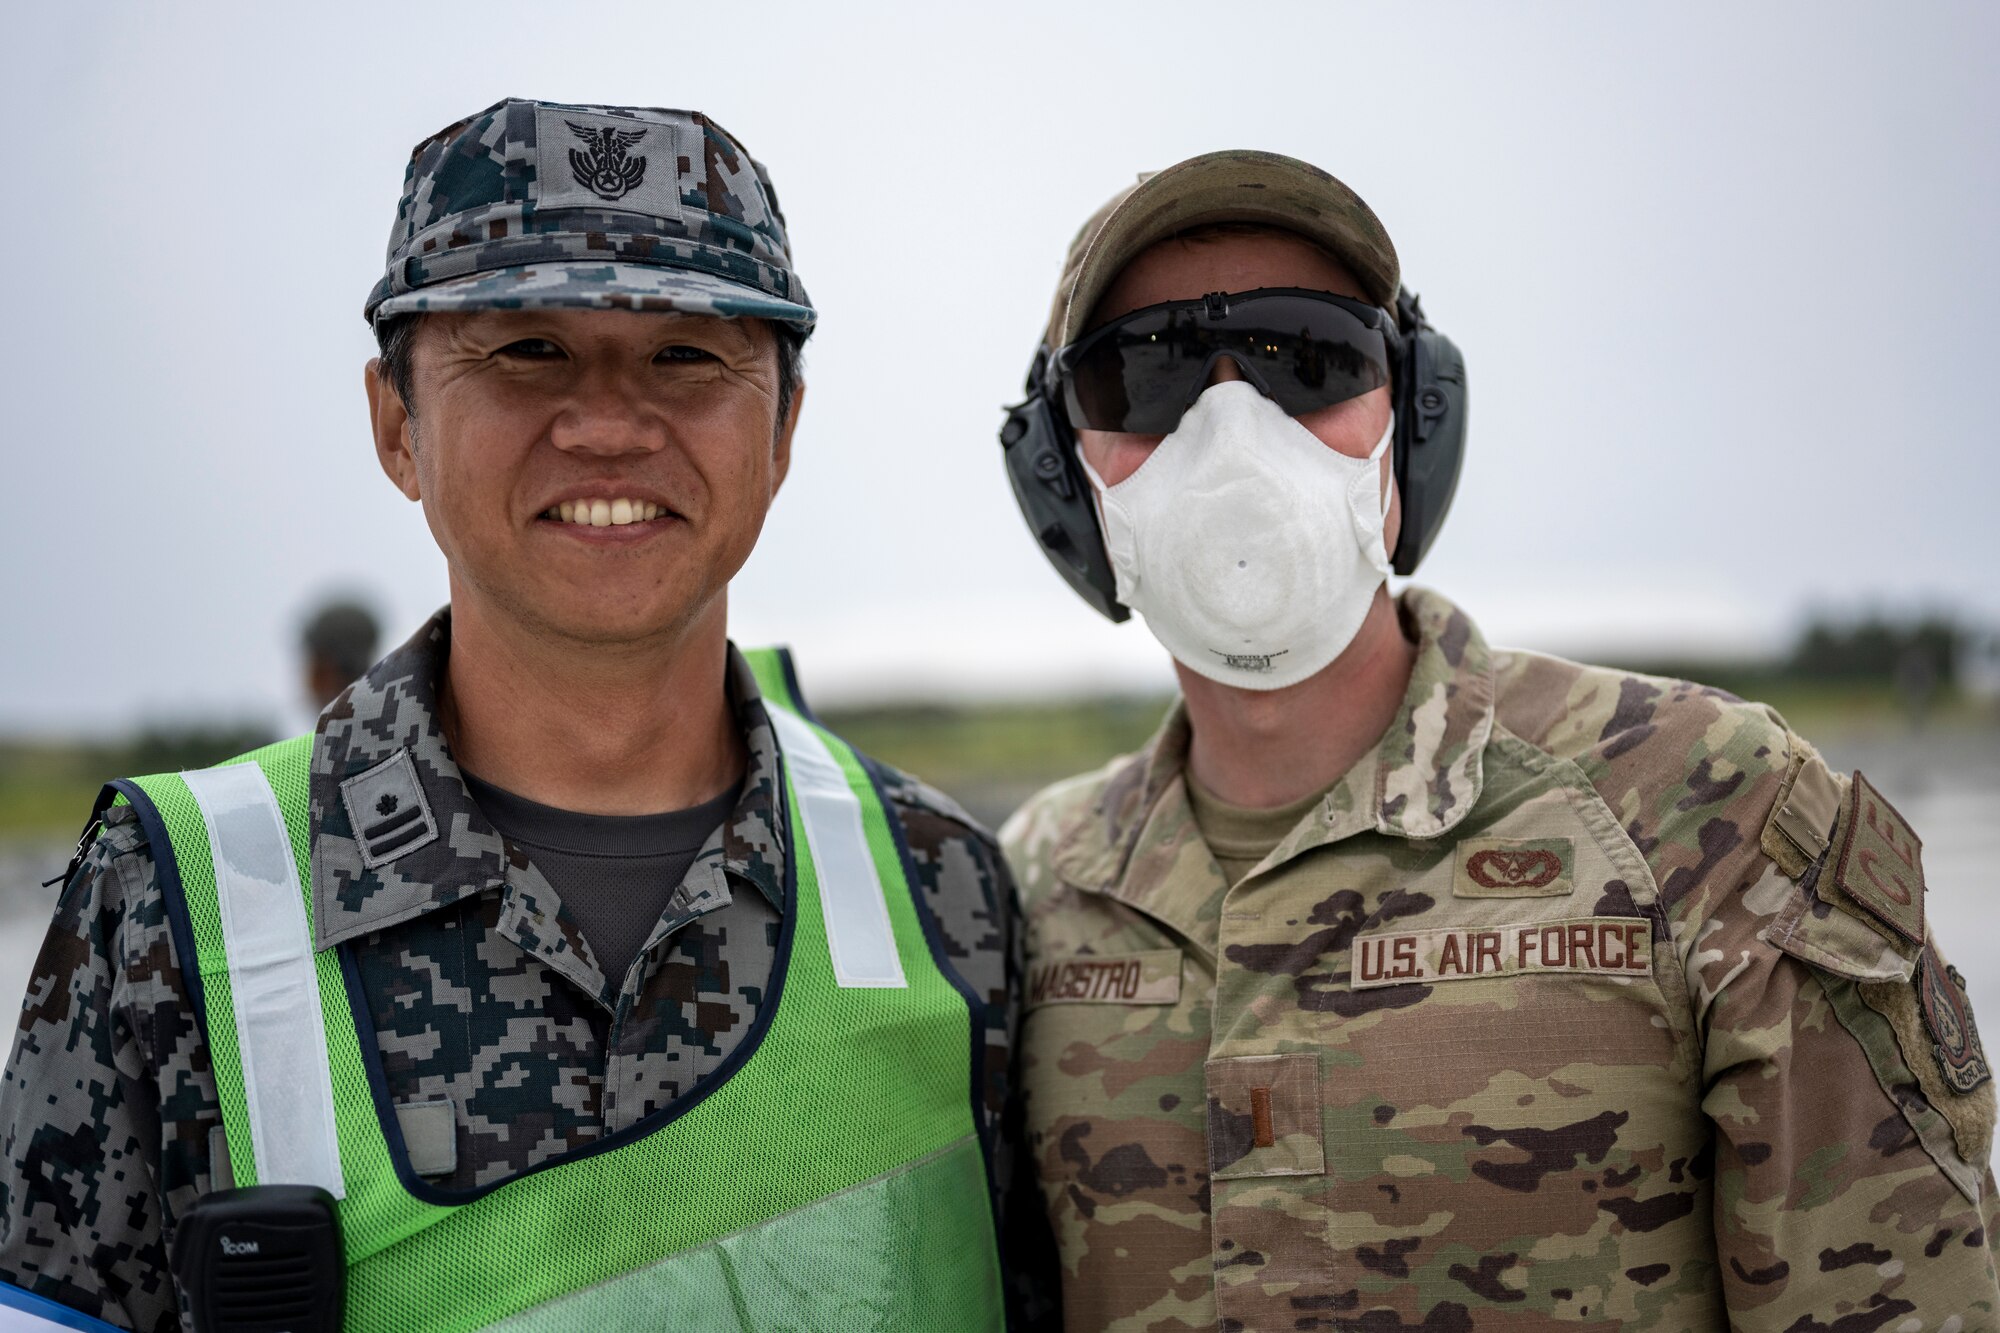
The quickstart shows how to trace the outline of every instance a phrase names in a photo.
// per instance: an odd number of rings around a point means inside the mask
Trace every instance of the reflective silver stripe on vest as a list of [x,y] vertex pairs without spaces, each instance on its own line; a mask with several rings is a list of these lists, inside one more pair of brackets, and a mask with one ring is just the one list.
[[229,983],[258,1184],[315,1184],[343,1198],[329,1061],[310,931],[290,840],[273,791],[259,765],[251,762],[183,773],[207,826],[229,974]]
[[904,988],[907,984],[896,948],[881,881],[863,829],[860,804],[838,762],[814,728],[789,710],[774,704],[768,707],[797,800],[816,876],[835,977],[841,988]]

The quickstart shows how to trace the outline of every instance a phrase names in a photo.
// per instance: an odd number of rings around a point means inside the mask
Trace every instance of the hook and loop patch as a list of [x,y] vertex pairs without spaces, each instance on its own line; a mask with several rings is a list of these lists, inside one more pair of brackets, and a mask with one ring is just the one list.
[[1858,771],[1854,772],[1832,836],[1830,881],[1840,905],[1864,913],[1886,927],[1913,949],[1922,949],[1926,940],[1921,842],[1907,822]]

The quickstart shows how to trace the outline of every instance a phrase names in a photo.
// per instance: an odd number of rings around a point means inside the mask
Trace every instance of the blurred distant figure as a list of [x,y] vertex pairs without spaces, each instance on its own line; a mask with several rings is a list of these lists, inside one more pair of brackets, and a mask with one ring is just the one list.
[[374,613],[358,602],[343,599],[327,602],[307,622],[301,635],[306,688],[316,710],[321,709],[353,681],[364,675],[376,659],[381,627]]
[[1961,647],[1956,668],[1956,674],[1960,687],[1968,698],[1989,708],[2000,709],[2000,633],[1981,633],[1967,636]]
[[1895,687],[1911,730],[1922,730],[1939,692],[1943,675],[1932,645],[1918,641],[1907,645],[1898,656],[1894,674]]

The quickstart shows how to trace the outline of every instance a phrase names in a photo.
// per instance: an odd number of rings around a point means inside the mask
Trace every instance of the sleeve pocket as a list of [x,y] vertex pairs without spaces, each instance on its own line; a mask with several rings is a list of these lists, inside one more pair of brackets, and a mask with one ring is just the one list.
[[1962,980],[1930,944],[1924,951],[1916,977],[1905,981],[1857,982],[1829,979],[1824,987],[1835,1014],[1862,1047],[1883,1090],[1900,1109],[1928,1153],[1970,1202],[1979,1203],[1995,1118],[1994,1090],[1965,998]]

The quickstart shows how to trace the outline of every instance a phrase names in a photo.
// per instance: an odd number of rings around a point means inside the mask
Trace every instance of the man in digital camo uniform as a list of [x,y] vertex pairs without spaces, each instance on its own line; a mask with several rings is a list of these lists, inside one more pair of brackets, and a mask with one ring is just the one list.
[[[380,1330],[998,1328],[1001,1318],[992,1189],[1017,996],[1008,878],[990,838],[937,792],[860,758],[809,718],[782,654],[739,651],[726,640],[727,584],[750,552],[787,466],[800,403],[799,350],[814,322],[766,171],[701,113],[505,100],[423,141],[412,155],[384,274],[365,307],[383,352],[366,379],[380,464],[424,514],[449,564],[451,605],[327,707],[314,732],[226,767],[117,783],[78,852],[30,986],[0,1105],[0,1329],[180,1329],[190,1300],[258,1328]],[[279,1200],[338,1218],[330,1266],[345,1297],[321,1294],[239,1230],[198,1225],[217,1208],[275,1209]]]
[[1467,614],[1433,592],[1383,587],[1424,553],[1450,500],[1464,428],[1464,363],[1401,290],[1396,252],[1368,206],[1325,172],[1277,155],[1236,151],[1196,158],[1141,180],[1089,221],[1072,246],[1030,392],[1002,435],[1018,498],[1057,569],[1104,612],[1138,609],[1175,658],[1184,698],[1144,750],[1040,793],[1001,833],[1027,904],[1029,967],[1022,1047],[1029,1142],[1061,1255],[1068,1328],[1126,1330],[1970,1330],[2000,1327],[1993,1255],[1992,1085],[1958,975],[1927,928],[1919,840],[1867,778],[1838,775],[1772,711],[1709,688],[1490,647]]

